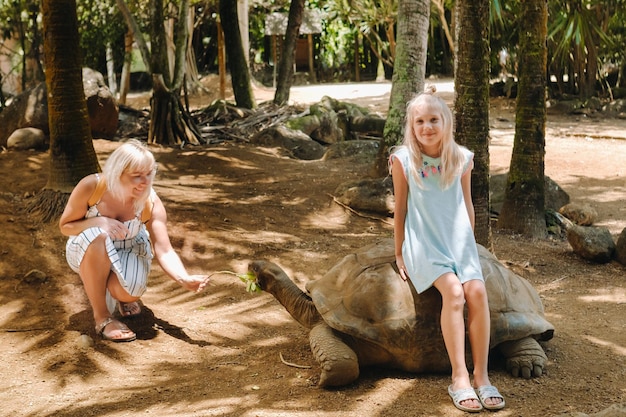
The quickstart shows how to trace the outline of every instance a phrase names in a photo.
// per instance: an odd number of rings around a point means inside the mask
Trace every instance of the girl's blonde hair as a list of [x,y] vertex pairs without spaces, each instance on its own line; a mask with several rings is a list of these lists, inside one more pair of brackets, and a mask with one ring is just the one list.
[[144,143],[135,139],[130,139],[118,147],[108,158],[103,168],[103,175],[107,182],[108,189],[117,199],[124,199],[124,191],[120,180],[122,175],[126,172],[144,172],[151,171],[149,178],[149,183],[143,195],[134,202],[135,211],[138,212],[142,210],[152,190],[152,183],[156,169],[156,164],[154,156],[148,149]]
[[460,146],[454,141],[453,128],[453,116],[450,109],[443,99],[435,95],[436,87],[432,85],[428,85],[424,92],[416,95],[413,99],[408,102],[406,112],[406,120],[402,145],[406,146],[409,150],[411,161],[410,173],[415,177],[417,183],[420,188],[422,183],[419,171],[423,164],[422,151],[419,142],[415,136],[413,127],[420,108],[427,107],[431,109],[434,113],[439,113],[442,121],[442,139],[440,143],[441,167],[441,185],[444,189],[449,187],[453,183],[454,179],[462,173],[464,158]]

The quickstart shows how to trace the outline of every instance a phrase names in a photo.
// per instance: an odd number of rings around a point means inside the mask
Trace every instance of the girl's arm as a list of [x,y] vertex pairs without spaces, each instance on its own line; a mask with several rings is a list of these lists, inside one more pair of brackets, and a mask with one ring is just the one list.
[[465,204],[471,224],[472,230],[474,230],[475,222],[475,212],[471,192],[471,174],[473,166],[473,161],[470,166],[463,174],[461,178],[461,182],[462,188]]
[[391,160],[392,166],[392,175],[395,201],[394,212],[394,238],[396,262],[400,272],[402,279],[407,280],[408,276],[406,270],[402,255],[402,247],[404,240],[404,228],[407,210],[408,185],[401,162],[392,156]]
[[166,274],[175,281],[185,288],[191,291],[198,292],[202,291],[208,283],[208,275],[189,275],[179,256],[172,247],[167,228],[167,216],[166,211],[159,197],[155,195],[151,218],[147,223],[147,227],[150,234],[151,240],[157,261]]

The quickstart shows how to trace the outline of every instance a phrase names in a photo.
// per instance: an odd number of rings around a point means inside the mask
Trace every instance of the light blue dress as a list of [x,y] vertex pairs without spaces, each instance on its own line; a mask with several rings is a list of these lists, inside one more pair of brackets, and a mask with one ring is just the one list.
[[[478,255],[476,242],[464,199],[460,176],[456,178],[449,188],[443,190],[440,184],[441,158],[433,158],[423,155],[423,166],[417,169],[422,181],[422,188],[417,184],[410,168],[411,162],[408,148],[401,146],[389,157],[401,163],[408,184],[407,211],[404,228],[405,236],[402,249],[402,254],[409,277],[419,294],[431,287],[435,280],[443,274],[451,272],[457,275],[462,283],[475,279],[479,279],[484,281]],[[463,172],[470,168],[473,161],[473,153],[464,147],[461,148],[465,157]]]

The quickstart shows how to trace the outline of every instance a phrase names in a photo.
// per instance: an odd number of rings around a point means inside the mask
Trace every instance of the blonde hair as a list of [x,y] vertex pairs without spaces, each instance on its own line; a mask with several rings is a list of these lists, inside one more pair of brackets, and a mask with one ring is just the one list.
[[453,129],[453,116],[450,109],[443,99],[435,95],[436,87],[432,85],[428,85],[424,92],[416,95],[413,99],[408,102],[406,112],[406,120],[402,145],[408,147],[411,161],[410,172],[414,177],[419,187],[422,185],[421,177],[418,171],[423,165],[422,151],[419,142],[415,136],[413,125],[416,118],[419,114],[419,109],[425,107],[429,108],[435,113],[439,113],[442,121],[442,139],[440,143],[441,167],[441,185],[444,189],[449,187],[453,183],[454,179],[462,173],[464,158],[461,148],[454,140]]
[[137,212],[143,209],[145,202],[148,198],[152,189],[152,183],[156,169],[156,164],[154,156],[148,149],[144,143],[135,139],[130,139],[121,145],[109,156],[103,168],[103,175],[107,182],[108,190],[117,198],[124,199],[124,191],[120,179],[125,172],[142,172],[153,171],[149,178],[149,183],[143,195],[134,202],[134,207]]

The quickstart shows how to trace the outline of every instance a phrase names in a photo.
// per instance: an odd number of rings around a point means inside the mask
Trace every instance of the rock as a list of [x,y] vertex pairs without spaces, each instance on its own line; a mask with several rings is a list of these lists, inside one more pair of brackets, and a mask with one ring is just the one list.
[[91,131],[94,138],[99,138],[112,139],[117,131],[119,114],[119,109],[115,99],[105,82],[101,73],[87,68],[83,68],[83,83],[87,104],[87,108],[89,115]]
[[44,82],[16,96],[11,102],[0,114],[0,146],[6,146],[9,136],[17,129],[28,127],[39,129],[43,131],[45,135],[49,134],[47,107],[47,90]]
[[[545,208],[557,211],[562,207],[570,202],[570,197],[559,185],[547,176],[545,176],[545,185]],[[504,199],[504,192],[508,173],[491,175],[490,180],[491,208],[493,212],[498,214],[500,212]]]
[[394,209],[393,186],[391,177],[371,179],[365,179],[347,182],[339,185],[335,191],[335,197],[341,203],[355,210],[375,213],[387,216],[393,213]]
[[90,348],[94,346],[94,341],[90,336],[85,334],[81,334],[77,340],[77,344],[79,348],[84,349]]
[[379,151],[380,145],[380,141],[376,140],[353,140],[347,141],[339,142],[329,146],[326,151],[323,158],[325,160],[343,158],[353,158],[359,163],[373,163]]
[[598,263],[606,263],[612,260],[615,249],[615,244],[611,235],[608,229],[604,227],[584,226],[573,225],[568,228],[566,233],[567,239],[572,247],[574,252],[583,258]]
[[48,139],[46,134],[40,129],[27,127],[25,128],[16,129],[7,139],[7,148],[15,150],[44,149],[48,147]]
[[[0,114],[0,146],[7,146],[8,137],[17,129],[26,128],[33,128],[40,129],[47,137],[49,134],[47,100],[47,89],[45,83],[41,83],[36,86],[16,96],[12,101]],[[83,69],[83,85],[85,92],[92,134],[95,138],[112,138],[117,129],[119,111],[115,100],[108,89],[101,74],[89,69]]]
[[592,207],[588,204],[569,203],[559,209],[559,213],[564,216],[575,224],[582,226],[589,226],[595,223],[597,219],[597,211]]
[[322,145],[313,140],[307,135],[300,131],[290,129],[283,125],[275,125],[259,132],[251,138],[250,142],[259,145],[278,147],[288,150],[291,156],[304,160],[311,160],[320,159],[324,155],[325,149]]
[[623,265],[626,265],[626,228],[624,228],[620,234],[617,240],[614,257],[616,261]]
[[39,284],[44,283],[47,279],[47,275],[45,272],[35,269],[34,269],[25,274],[25,275],[23,279],[25,283],[32,284]]

